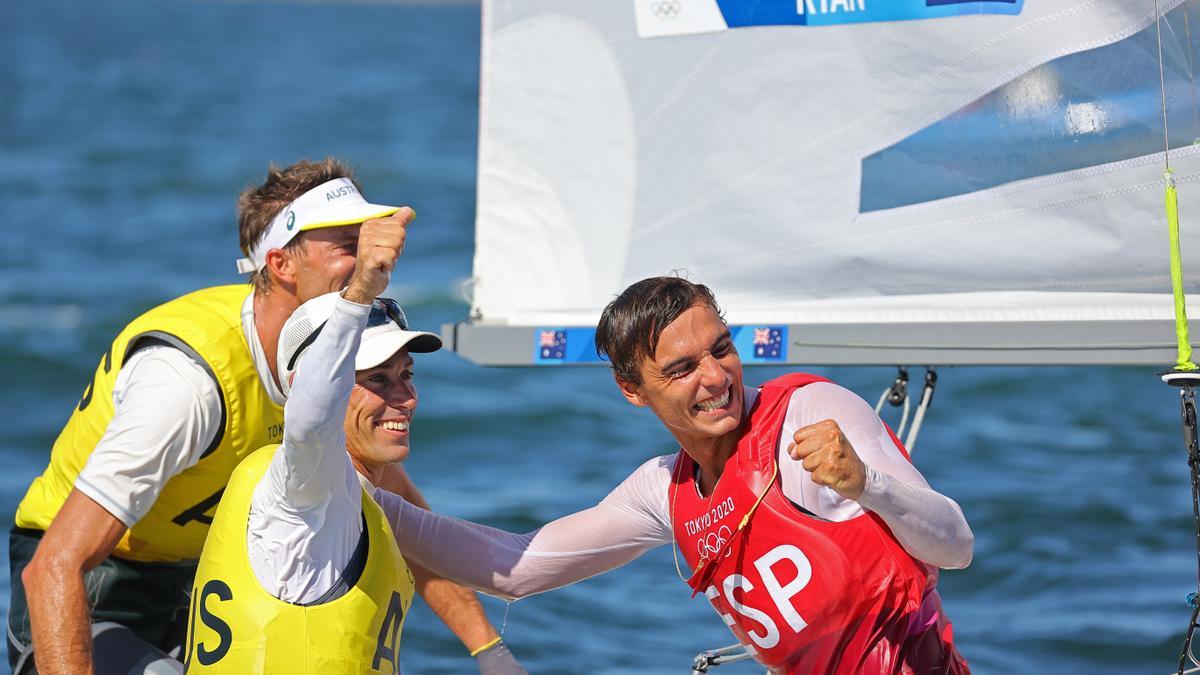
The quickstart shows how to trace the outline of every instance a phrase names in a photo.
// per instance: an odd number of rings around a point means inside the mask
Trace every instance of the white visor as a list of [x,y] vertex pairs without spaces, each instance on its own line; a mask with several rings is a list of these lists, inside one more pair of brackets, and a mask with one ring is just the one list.
[[283,248],[300,232],[329,227],[355,225],[369,219],[389,216],[398,211],[400,207],[368,203],[349,178],[338,178],[322,184],[306,192],[281,211],[271,223],[258,243],[251,247],[249,257],[239,259],[237,263],[238,273],[247,274],[261,270],[265,264],[266,254],[273,249]]
[[400,329],[393,324],[373,329],[368,329],[364,331],[358,352],[355,357],[355,371],[369,369],[381,365],[402,349],[406,349],[411,353],[426,353],[438,351],[442,345],[440,337],[433,333],[418,331],[408,331]]
[[[393,299],[377,298],[373,302],[355,359],[355,371],[361,371],[381,365],[403,348],[412,353],[427,353],[439,350],[443,346],[440,337],[434,333],[410,329],[404,311]],[[290,395],[291,379],[303,357],[332,315],[341,296],[341,292],[332,292],[309,300],[296,309],[284,324],[279,337],[277,359],[277,370],[282,391],[285,396]]]

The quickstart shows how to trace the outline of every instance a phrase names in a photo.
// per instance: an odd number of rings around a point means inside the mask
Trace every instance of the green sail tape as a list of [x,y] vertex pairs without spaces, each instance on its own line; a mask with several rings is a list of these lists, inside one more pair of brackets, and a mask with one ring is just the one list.
[[1170,260],[1170,270],[1173,288],[1177,346],[1177,370],[1190,371],[1198,370],[1196,364],[1191,361],[1191,349],[1183,283],[1182,267],[1180,251],[1178,205],[1176,188],[1171,169],[1167,169],[1164,174],[1166,182],[1165,204],[1169,230]]

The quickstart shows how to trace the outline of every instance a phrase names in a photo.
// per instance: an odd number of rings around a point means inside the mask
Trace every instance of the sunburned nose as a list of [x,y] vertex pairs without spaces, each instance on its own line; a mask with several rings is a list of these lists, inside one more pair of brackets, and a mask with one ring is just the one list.
[[701,376],[701,380],[704,385],[720,385],[726,383],[727,375],[725,371],[717,359],[711,355],[706,355],[702,360],[699,366]]

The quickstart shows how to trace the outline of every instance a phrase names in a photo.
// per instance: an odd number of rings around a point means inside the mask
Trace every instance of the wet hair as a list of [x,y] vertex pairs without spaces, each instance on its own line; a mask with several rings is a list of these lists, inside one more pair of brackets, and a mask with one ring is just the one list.
[[[302,160],[282,169],[273,164],[269,166],[266,180],[260,185],[252,185],[243,190],[238,197],[236,208],[239,231],[239,244],[244,254],[249,255],[250,249],[264,237],[271,222],[285,207],[305,193],[321,184],[337,178],[349,178],[357,188],[361,189],[348,164],[330,156],[321,161]],[[252,274],[249,280],[260,293],[270,289],[270,277],[265,268]],[[305,237],[302,232],[284,248],[291,251],[299,247]]]
[[629,286],[603,310],[596,332],[596,350],[598,355],[609,359],[616,378],[634,384],[642,384],[640,367],[643,359],[653,357],[663,330],[687,310],[696,305],[707,305],[723,318],[721,311],[710,289],[702,284],[693,283],[679,276],[661,276],[644,279]]

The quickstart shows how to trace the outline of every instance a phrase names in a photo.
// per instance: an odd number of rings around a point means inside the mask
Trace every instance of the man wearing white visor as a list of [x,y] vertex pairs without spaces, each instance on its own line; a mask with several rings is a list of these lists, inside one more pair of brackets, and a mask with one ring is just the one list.
[[373,204],[366,201],[350,178],[340,177],[323,183],[306,192],[290,204],[273,219],[260,240],[249,248],[248,256],[237,261],[238,272],[245,274],[261,272],[267,264],[268,253],[277,249],[282,250],[301,233],[327,228],[357,225],[368,220],[385,218],[396,213],[400,207]]
[[[404,234],[413,210],[365,201],[348,167],[335,159],[270,168],[265,183],[247,188],[238,198],[239,240],[246,257],[237,268],[251,273],[250,283],[201,289],[149,310],[122,329],[106,353],[54,445],[47,470],[32,483],[18,508],[10,538],[11,591],[8,630],[9,662],[15,673],[147,673],[179,671],[188,603],[196,564],[214,512],[234,468],[249,453],[282,437],[284,399],[275,368],[280,328],[302,301],[345,287],[352,275],[359,246]],[[472,592],[416,570],[419,593],[472,651],[497,637]],[[424,502],[400,469],[388,469],[383,484]]]
[[[283,441],[254,453],[235,470],[215,517],[197,570],[186,661],[190,673],[322,673],[399,672],[400,630],[410,605],[414,582],[376,498],[386,470],[409,455],[409,430],[417,407],[412,354],[434,352],[442,346],[437,334],[410,330],[403,312],[393,300],[373,297],[384,289],[402,239],[360,251],[355,274],[344,293],[330,293],[306,302],[291,315],[281,333],[277,368],[287,398]],[[497,638],[478,655],[484,672],[525,673]]]

